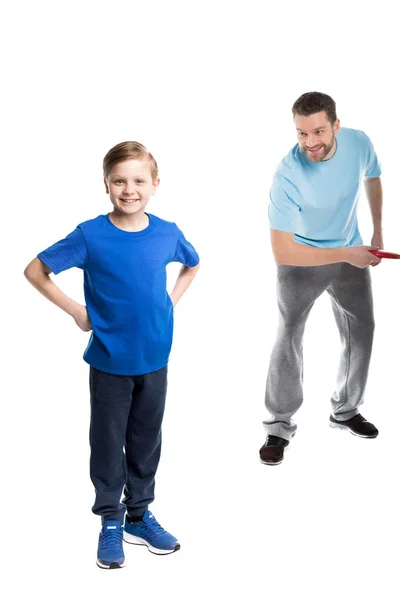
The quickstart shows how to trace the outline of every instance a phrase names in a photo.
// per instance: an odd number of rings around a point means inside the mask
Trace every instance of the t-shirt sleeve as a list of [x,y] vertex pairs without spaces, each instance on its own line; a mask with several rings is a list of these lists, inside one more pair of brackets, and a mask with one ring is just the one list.
[[87,264],[88,258],[87,248],[83,233],[78,226],[75,230],[64,238],[38,254],[37,257],[51,269],[55,275],[72,267],[76,267],[84,269]]
[[300,208],[290,197],[275,177],[270,192],[270,200],[268,214],[269,216],[270,228],[286,232],[296,233],[298,219]]
[[184,235],[181,230],[177,226],[177,232],[178,234],[176,248],[174,256],[171,262],[178,262],[186,266],[192,267],[196,266],[199,262],[199,257],[196,251],[192,245],[186,239]]
[[379,177],[381,174],[381,167],[372,143],[368,136],[365,135],[365,148],[366,152],[365,166],[365,170],[364,177],[369,178]]

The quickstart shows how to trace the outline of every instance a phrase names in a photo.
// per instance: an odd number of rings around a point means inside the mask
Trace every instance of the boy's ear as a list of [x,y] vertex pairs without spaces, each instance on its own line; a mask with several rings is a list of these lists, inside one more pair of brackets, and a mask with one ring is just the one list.
[[109,194],[109,189],[108,184],[106,178],[104,178],[104,182],[106,190],[106,193]]
[[153,182],[153,189],[152,194],[156,194],[155,193],[160,183],[160,179],[158,178],[154,181]]

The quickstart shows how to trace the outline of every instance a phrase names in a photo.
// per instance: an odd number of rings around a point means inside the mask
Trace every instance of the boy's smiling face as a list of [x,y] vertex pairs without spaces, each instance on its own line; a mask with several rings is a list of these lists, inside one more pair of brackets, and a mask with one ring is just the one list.
[[151,197],[155,192],[159,183],[159,179],[153,181],[151,173],[150,164],[147,160],[131,159],[115,164],[111,170],[107,178],[104,179],[105,187],[116,212],[125,215],[132,215],[140,212],[144,212],[145,208]]

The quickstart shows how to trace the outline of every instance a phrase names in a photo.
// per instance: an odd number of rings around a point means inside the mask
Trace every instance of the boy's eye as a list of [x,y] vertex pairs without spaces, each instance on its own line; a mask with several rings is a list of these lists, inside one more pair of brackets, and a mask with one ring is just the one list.
[[[116,180],[115,179],[113,183],[118,184],[123,184],[124,182],[124,180],[120,179]],[[137,179],[136,182],[137,184],[141,184],[146,182],[145,181],[141,179]]]

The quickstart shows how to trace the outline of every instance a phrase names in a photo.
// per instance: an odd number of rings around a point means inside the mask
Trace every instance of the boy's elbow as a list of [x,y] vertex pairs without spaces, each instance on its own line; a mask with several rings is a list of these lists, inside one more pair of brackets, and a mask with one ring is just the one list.
[[33,280],[32,279],[33,274],[32,269],[32,263],[29,263],[25,269],[23,273],[24,273],[25,278],[29,281]]
[[38,279],[41,275],[47,274],[43,264],[36,256],[27,266],[24,271],[24,275],[28,281],[32,283],[34,281]]

